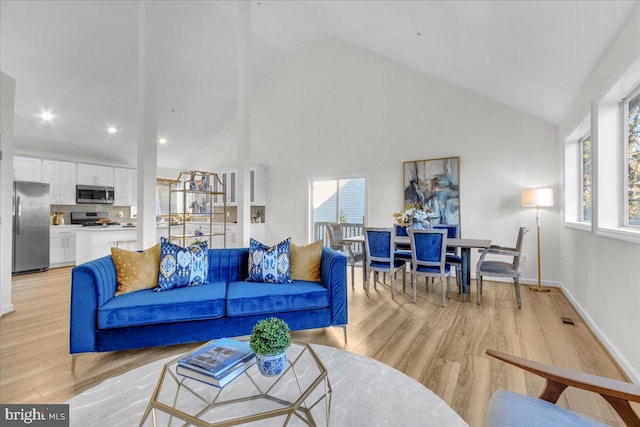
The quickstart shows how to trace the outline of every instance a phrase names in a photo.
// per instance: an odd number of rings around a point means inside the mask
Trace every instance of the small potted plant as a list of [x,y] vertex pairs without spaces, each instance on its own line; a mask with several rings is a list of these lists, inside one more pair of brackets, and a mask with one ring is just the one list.
[[287,360],[286,353],[286,349],[290,346],[291,342],[290,329],[286,322],[276,317],[272,317],[260,321],[254,327],[250,339],[250,347],[256,354],[257,364],[260,371],[264,376],[276,376],[282,373],[286,365]]

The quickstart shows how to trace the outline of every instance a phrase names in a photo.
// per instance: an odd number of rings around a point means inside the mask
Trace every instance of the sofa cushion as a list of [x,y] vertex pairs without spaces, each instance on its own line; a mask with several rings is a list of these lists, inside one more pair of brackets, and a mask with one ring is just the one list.
[[152,289],[157,285],[159,261],[160,259],[160,243],[140,253],[136,251],[130,251],[114,247],[111,248],[111,252],[116,271],[117,290],[113,296],[117,296],[144,289]]
[[125,294],[110,300],[98,309],[98,329],[104,329],[162,323],[218,318],[225,316],[225,306],[226,284],[221,282],[198,286],[175,289],[170,292],[153,292],[153,290],[146,290]]
[[247,280],[257,282],[283,283],[287,283],[291,281],[290,272],[290,237],[274,246],[270,247],[250,238],[249,257],[249,276]]
[[322,284],[306,281],[296,281],[286,284],[277,284],[257,282],[240,281],[227,284],[227,316],[232,317],[242,316],[314,309],[329,307],[329,291]]
[[178,245],[172,243],[167,239],[161,236],[161,248],[158,281],[155,291],[165,291],[188,286],[196,286],[207,283],[208,261],[208,253],[206,241],[184,248]]

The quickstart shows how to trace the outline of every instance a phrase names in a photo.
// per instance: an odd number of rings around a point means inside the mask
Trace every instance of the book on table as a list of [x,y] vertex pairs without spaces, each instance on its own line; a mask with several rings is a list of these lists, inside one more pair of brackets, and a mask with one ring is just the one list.
[[193,369],[191,366],[178,364],[176,368],[177,374],[221,388],[223,387],[239,376],[255,363],[255,356],[245,358],[231,368],[226,370],[221,375],[216,376]]
[[252,365],[255,359],[255,355],[251,349],[248,342],[244,342],[226,338],[222,338],[211,343],[205,347],[198,350],[186,356],[178,361],[179,373],[185,372],[192,375],[198,374],[211,381],[218,383],[227,378],[227,374],[231,375],[235,374],[234,378],[247,368]]

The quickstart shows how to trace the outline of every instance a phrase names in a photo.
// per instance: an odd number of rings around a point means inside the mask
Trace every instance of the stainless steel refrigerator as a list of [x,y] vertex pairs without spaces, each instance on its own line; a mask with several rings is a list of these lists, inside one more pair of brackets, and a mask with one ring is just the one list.
[[13,253],[12,273],[16,274],[35,271],[42,271],[49,268],[49,238],[50,216],[50,205],[49,184],[43,183],[20,181],[14,181],[13,212]]

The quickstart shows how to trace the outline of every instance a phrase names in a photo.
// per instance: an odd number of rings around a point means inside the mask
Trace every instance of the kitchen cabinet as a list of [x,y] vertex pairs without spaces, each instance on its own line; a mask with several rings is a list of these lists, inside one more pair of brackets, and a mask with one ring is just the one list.
[[115,195],[114,206],[135,206],[137,203],[137,172],[135,169],[121,168],[114,168],[114,189]]
[[[226,206],[237,206],[237,200],[236,192],[237,184],[237,170],[219,170],[215,172],[224,186],[220,186],[213,178],[213,188],[214,192],[220,192],[226,191]],[[222,194],[221,195],[214,196],[213,203],[218,206],[222,206],[224,201]]]
[[253,206],[266,206],[266,168],[263,166],[256,166],[251,168],[250,169],[250,204]]
[[89,185],[110,186],[114,186],[114,168],[108,166],[91,164],[77,163],[77,184],[82,185]]
[[49,261],[50,267],[57,267],[69,265],[74,265],[76,254],[76,230],[62,229],[56,229],[52,227],[50,231],[50,259]]
[[233,225],[235,226],[227,226],[226,241],[226,247],[229,248],[234,248],[239,247],[237,236],[237,226]]
[[71,162],[65,162],[53,160],[42,160],[42,182],[50,183],[50,194],[51,204],[64,205],[76,205],[76,164]]
[[14,180],[21,181],[42,182],[42,160],[37,158],[14,156],[13,160]]
[[[250,204],[253,206],[266,206],[266,166],[258,165],[250,168],[249,178]],[[234,169],[223,169],[215,171],[226,188],[227,195],[226,200],[228,206],[237,206],[238,200],[237,194],[238,172]],[[214,204],[218,205],[222,205],[222,198],[218,196],[214,196]],[[223,188],[214,180],[213,186],[215,191],[219,191]]]

